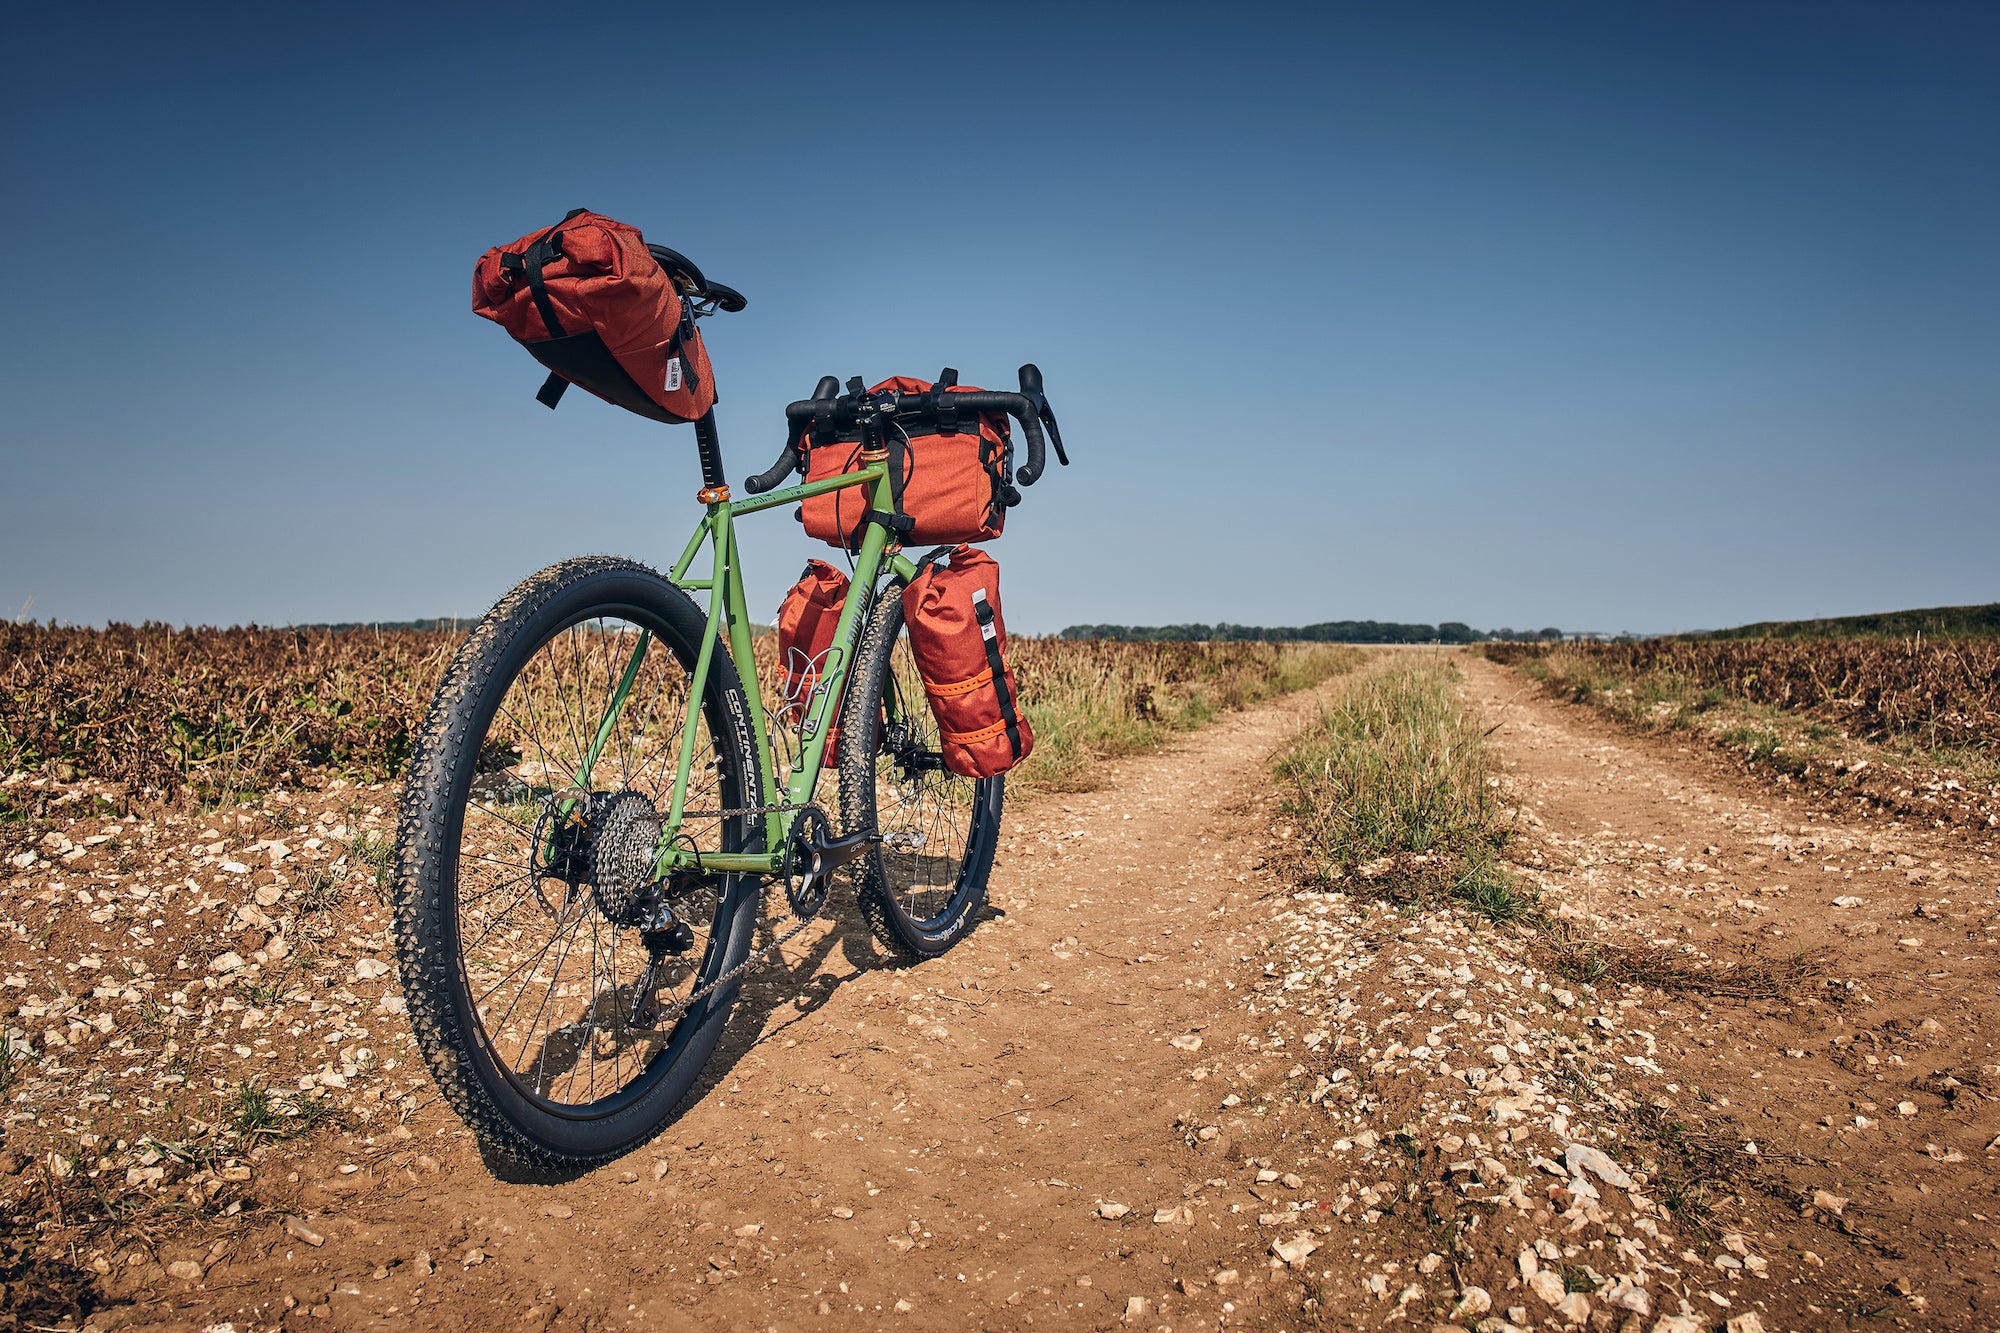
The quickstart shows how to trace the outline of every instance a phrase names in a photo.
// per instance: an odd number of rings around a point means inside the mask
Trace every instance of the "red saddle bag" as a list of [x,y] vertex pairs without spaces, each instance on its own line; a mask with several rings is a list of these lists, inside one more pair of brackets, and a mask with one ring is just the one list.
[[554,226],[488,251],[476,263],[473,286],[473,312],[501,325],[551,372],[537,398],[552,409],[570,383],[607,401],[654,420],[679,424],[701,418],[716,402],[712,371],[690,307],[637,228],[580,208]]

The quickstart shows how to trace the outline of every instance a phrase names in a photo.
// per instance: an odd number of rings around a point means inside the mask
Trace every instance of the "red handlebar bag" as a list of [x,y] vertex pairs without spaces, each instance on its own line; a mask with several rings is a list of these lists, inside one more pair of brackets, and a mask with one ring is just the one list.
[[689,307],[636,228],[579,208],[557,225],[486,252],[476,263],[473,286],[473,312],[500,324],[552,373],[536,398],[553,409],[569,383],[644,417],[670,423],[685,423],[704,416],[716,401],[710,363]]
[[[956,371],[946,370],[938,384],[911,377],[893,377],[870,388],[869,393],[929,394],[932,406],[916,414],[899,414],[898,422],[909,439],[890,448],[892,461],[901,453],[901,510],[910,523],[899,539],[910,546],[989,541],[1002,533],[1011,485],[1011,437],[1006,416],[953,411],[949,402],[952,392],[979,392],[975,386],[956,384]],[[870,499],[868,486],[844,488],[804,500],[801,517],[810,536],[838,547],[856,549]],[[806,481],[827,479],[861,469],[859,437],[855,432],[828,432],[822,436],[807,428],[799,443],[809,451]]]
[[[777,617],[778,650],[784,700],[777,713],[779,722],[794,726],[803,720],[819,682],[827,653],[834,643],[838,620],[849,589],[849,577],[834,567],[817,559],[809,561],[799,581],[785,595]],[[829,739],[838,744],[837,726]]]
[[930,553],[920,564],[918,574],[902,593],[911,650],[940,730],[943,763],[950,772],[983,779],[1003,773],[1030,755],[1035,740],[1031,726],[1019,710],[1015,678],[1005,659],[1005,630],[1000,608],[998,564],[982,551],[963,545]]

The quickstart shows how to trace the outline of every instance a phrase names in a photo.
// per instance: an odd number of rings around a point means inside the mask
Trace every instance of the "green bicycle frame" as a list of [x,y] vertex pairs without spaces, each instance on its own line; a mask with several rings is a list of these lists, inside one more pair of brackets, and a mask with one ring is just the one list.
[[[699,851],[679,843],[704,694],[718,646],[732,658],[744,682],[747,717],[732,718],[743,757],[756,765],[766,805],[801,806],[811,800],[822,770],[833,710],[843,695],[868,597],[848,596],[801,725],[802,745],[781,785],[755,663],[735,529],[736,518],[843,488],[871,485],[873,509],[887,513],[895,509],[886,462],[876,461],[857,471],[739,501],[713,499],[668,578],[685,592],[708,592],[706,629],[690,679],[687,717],[682,730],[669,809],[664,812],[656,875],[697,866],[704,871],[767,874],[778,872],[790,831],[783,810],[764,813],[765,852]],[[914,577],[916,566],[898,551],[888,550],[889,528],[870,520],[855,560],[852,587],[871,590],[885,568],[903,579]],[[602,716],[576,778],[576,786],[588,790],[591,771],[628,700],[651,638],[643,632]],[[704,543],[712,548],[712,572],[705,580],[687,576]]]

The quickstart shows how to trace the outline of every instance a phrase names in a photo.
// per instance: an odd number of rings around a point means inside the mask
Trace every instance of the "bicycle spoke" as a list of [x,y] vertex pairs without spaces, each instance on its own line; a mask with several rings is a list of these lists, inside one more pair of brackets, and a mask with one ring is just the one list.
[[[628,926],[608,918],[602,891],[591,883],[594,812],[611,792],[634,791],[664,815],[671,797],[675,760],[688,723],[689,667],[656,635],[641,642],[638,626],[599,616],[566,626],[528,658],[497,705],[482,752],[503,755],[499,790],[531,795],[468,800],[457,855],[459,948],[475,998],[474,1008],[496,1059],[535,1096],[561,1104],[591,1104],[638,1079],[672,1039],[675,1025],[639,1027],[626,1013],[692,993],[700,986],[720,901],[711,890],[687,895],[674,906],[696,936],[687,956],[666,956],[655,969]],[[722,805],[722,755],[697,711],[697,746],[684,797],[690,809]],[[722,820],[693,820],[680,831],[700,847],[720,847]],[[603,730],[588,797],[575,795],[583,763]],[[609,713],[628,668],[633,683],[614,718]]]

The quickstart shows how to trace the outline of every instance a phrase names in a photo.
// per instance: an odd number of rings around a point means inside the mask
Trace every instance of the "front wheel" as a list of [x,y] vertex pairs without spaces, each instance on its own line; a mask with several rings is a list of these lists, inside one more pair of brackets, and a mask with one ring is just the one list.
[[971,780],[943,767],[937,727],[904,632],[902,601],[893,587],[870,612],[844,710],[839,780],[843,821],[846,830],[873,828],[883,836],[855,866],[860,906],[876,937],[895,957],[914,962],[942,954],[970,932],[985,898],[1001,822],[1005,777]]
[[747,958],[757,923],[758,880],[744,875],[679,875],[657,883],[653,872],[687,727],[696,730],[678,841],[696,850],[738,852],[761,846],[761,821],[734,812],[761,804],[744,692],[727,653],[715,652],[698,707],[690,707],[692,672],[707,626],[694,602],[654,571],[628,561],[590,557],[557,564],[519,585],[484,618],[455,655],[427,714],[410,769],[399,817],[394,917],[405,1000],[418,1043],[446,1100],[499,1161],[530,1177],[565,1173],[614,1158],[648,1141],[689,1094],[725,1023],[739,983],[717,984]]

